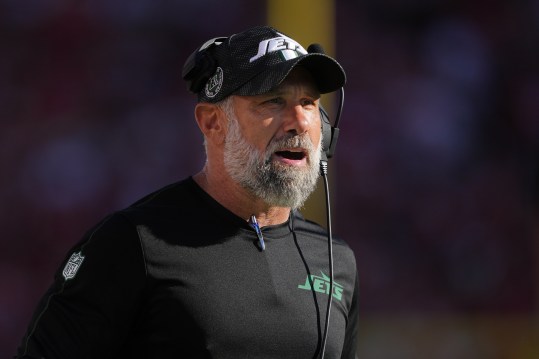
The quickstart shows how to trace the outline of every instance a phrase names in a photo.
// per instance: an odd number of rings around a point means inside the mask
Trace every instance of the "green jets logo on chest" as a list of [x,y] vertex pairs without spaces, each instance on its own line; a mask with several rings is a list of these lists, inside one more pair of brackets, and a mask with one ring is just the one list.
[[[301,285],[297,285],[299,289],[307,290],[309,291],[314,290],[315,292],[322,293],[329,295],[330,287],[330,278],[321,271],[321,276],[310,275],[306,279],[305,283]],[[333,298],[341,301],[344,289],[342,285],[339,284],[334,281],[333,284]]]

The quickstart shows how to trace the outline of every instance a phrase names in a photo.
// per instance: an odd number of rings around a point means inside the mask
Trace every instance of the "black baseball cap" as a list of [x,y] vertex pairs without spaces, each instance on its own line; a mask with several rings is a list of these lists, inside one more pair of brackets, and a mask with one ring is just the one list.
[[307,52],[299,43],[273,28],[268,26],[258,26],[228,37],[216,38],[208,41],[194,52],[188,59],[184,66],[182,76],[188,83],[189,90],[198,94],[198,101],[215,103],[222,100],[230,95],[259,95],[269,92],[281,83],[295,66],[300,65],[310,72],[321,94],[332,92],[344,86],[346,79],[345,71],[336,60],[322,53],[319,46],[311,46]]

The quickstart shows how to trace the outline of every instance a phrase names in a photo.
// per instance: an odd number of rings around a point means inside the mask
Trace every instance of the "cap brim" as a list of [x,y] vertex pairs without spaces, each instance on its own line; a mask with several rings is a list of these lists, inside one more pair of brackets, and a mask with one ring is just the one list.
[[312,53],[270,67],[252,78],[242,86],[232,93],[236,95],[252,96],[266,93],[274,89],[285,79],[295,66],[300,65],[309,71],[313,77],[320,93],[323,94],[335,91],[344,86],[346,82],[346,76],[344,71],[338,62],[326,55],[319,53]]

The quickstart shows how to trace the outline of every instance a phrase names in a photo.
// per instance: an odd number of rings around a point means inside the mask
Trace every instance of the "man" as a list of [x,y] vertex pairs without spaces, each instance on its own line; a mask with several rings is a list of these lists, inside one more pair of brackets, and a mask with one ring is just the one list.
[[[345,73],[336,61],[320,53],[309,53],[295,41],[269,27],[257,27],[226,38],[213,39],[194,52],[185,65],[184,77],[199,100],[193,113],[204,136],[207,159],[203,169],[198,174],[148,195],[131,206],[106,218],[94,228],[70,251],[55,277],[55,281],[40,303],[18,352],[18,358],[313,358],[354,358],[358,321],[356,264],[352,251],[341,241],[334,240],[334,282],[329,284],[327,233],[320,227],[304,219],[298,211],[315,187],[319,174],[322,138],[319,103],[320,93],[332,92],[345,84]],[[330,294],[332,305],[326,346],[324,340],[326,308]]]

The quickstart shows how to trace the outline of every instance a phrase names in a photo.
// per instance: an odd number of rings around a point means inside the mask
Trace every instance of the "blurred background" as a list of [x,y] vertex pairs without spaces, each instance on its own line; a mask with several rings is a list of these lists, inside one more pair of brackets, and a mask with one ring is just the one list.
[[[330,164],[335,234],[346,239],[357,255],[361,285],[361,328],[358,353],[362,359],[468,358],[473,359],[539,359],[539,0],[465,0],[319,0],[282,12],[286,31],[297,25],[294,19],[315,19],[306,33],[328,27],[334,31],[327,45],[348,73],[339,147]],[[258,2],[246,0],[148,1],[0,0],[0,358],[12,357],[23,335],[33,310],[66,252],[90,226],[112,211],[123,208],[150,191],[195,173],[204,165],[202,140],[193,117],[194,100],[181,80],[181,68],[186,57],[205,40],[238,32],[253,25],[280,22],[272,0]],[[331,10],[316,20],[316,10],[329,5]],[[323,203],[314,204],[315,213],[324,211]]]

